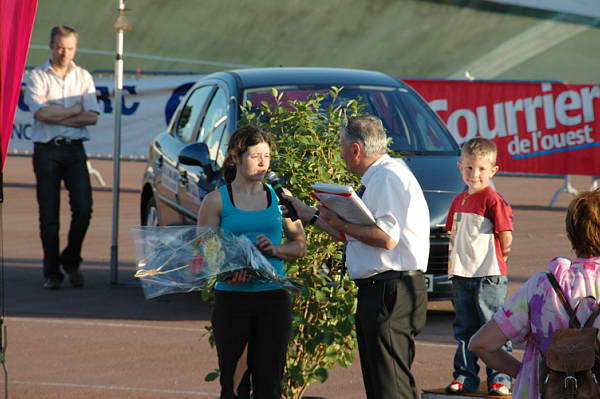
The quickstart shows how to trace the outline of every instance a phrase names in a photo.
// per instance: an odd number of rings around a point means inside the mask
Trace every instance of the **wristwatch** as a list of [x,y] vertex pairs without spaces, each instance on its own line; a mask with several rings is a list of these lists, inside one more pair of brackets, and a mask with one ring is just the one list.
[[313,225],[318,219],[320,215],[320,211],[317,209],[312,217],[308,223],[309,225]]

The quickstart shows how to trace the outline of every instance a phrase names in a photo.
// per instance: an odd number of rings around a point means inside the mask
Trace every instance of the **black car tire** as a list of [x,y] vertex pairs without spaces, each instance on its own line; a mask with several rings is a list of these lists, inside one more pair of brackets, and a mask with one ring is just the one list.
[[154,227],[159,225],[158,222],[158,212],[156,204],[154,197],[150,197],[145,205],[143,217],[142,221],[142,225]]

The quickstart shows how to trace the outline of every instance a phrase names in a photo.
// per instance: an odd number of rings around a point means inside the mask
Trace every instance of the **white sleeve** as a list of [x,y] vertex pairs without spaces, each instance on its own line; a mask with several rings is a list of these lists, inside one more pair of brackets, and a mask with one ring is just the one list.
[[84,86],[84,91],[82,94],[82,104],[85,111],[92,111],[100,114],[100,108],[97,100],[96,91],[95,85],[92,77],[90,73],[84,70],[84,75],[86,80],[86,84]]
[[24,98],[25,102],[29,107],[33,116],[40,108],[47,106],[46,85],[41,74],[35,70],[33,70],[26,74],[24,81],[25,81],[25,85]]
[[391,174],[385,174],[381,177],[375,175],[363,195],[363,200],[372,213],[376,221],[376,225],[398,244],[400,239],[400,234],[404,226],[408,207],[409,195],[405,182],[396,176]]

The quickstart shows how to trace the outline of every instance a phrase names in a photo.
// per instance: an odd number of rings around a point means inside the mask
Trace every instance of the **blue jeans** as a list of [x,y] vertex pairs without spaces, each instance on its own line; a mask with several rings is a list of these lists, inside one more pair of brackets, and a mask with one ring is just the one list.
[[[33,164],[36,180],[36,189],[39,208],[39,219],[40,233],[44,255],[44,277],[54,276],[62,280],[63,275],[60,269],[61,263],[65,272],[70,273],[77,271],[82,260],[81,255],[82,244],[91,220],[92,208],[92,193],[86,154],[82,143],[56,145],[51,142],[47,144],[36,143],[34,147]],[[69,193],[69,200],[71,211],[71,220],[67,245],[60,254],[59,238],[60,216],[60,199],[61,181],[63,181]]]
[[[505,301],[508,281],[507,276],[491,276],[471,278],[465,278],[456,276],[452,278],[453,302],[455,310],[455,318],[453,326],[454,336],[458,344],[454,359],[454,367],[453,378],[464,385],[464,390],[468,392],[474,392],[478,391],[480,380],[478,376],[479,371],[478,358],[468,350],[468,345],[471,338],[486,322],[490,320]],[[507,375],[486,367],[487,379],[488,386],[497,383],[501,383],[511,388],[511,378]],[[508,352],[512,351],[512,344],[508,341],[503,349]]]

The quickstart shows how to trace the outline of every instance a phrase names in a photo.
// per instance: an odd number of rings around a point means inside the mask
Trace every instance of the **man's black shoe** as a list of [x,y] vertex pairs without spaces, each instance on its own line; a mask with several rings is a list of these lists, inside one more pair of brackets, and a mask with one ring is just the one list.
[[71,285],[75,288],[82,288],[84,285],[84,280],[83,276],[80,271],[76,271],[72,273],[69,273],[69,278]]
[[44,289],[52,290],[56,290],[60,289],[61,283],[61,279],[55,276],[49,276],[45,281],[44,285]]

